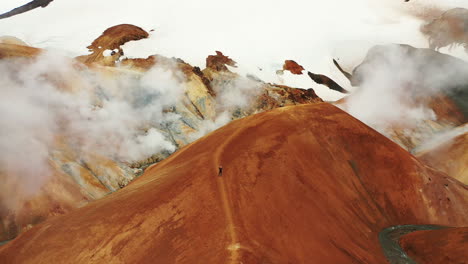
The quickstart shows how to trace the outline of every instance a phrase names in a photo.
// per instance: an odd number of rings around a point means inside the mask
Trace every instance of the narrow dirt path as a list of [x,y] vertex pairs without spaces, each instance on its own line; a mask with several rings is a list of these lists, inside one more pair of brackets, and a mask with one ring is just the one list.
[[222,156],[224,152],[226,147],[232,140],[234,138],[245,130],[245,128],[239,128],[227,138],[225,140],[216,150],[214,157],[213,164],[214,168],[213,169],[214,174],[217,178],[217,183],[222,204],[224,213],[226,218],[226,223],[230,238],[231,243],[227,248],[231,255],[230,259],[230,263],[238,263],[239,254],[238,251],[241,248],[237,233],[234,219],[233,215],[232,206],[231,200],[228,193],[228,187],[225,179],[226,171],[229,171],[229,168],[223,167],[222,160]]

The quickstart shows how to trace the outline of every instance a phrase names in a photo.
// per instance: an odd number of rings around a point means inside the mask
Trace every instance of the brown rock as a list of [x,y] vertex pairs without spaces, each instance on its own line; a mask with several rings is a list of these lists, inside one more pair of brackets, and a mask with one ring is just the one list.
[[223,53],[219,51],[216,51],[216,55],[209,55],[206,60],[206,67],[216,71],[229,71],[229,70],[226,66],[226,65],[234,67],[236,67],[236,62],[227,56],[223,55]]
[[139,27],[133,25],[127,24],[123,24],[111,27],[104,31],[103,34],[93,41],[91,45],[86,47],[92,51],[103,50],[107,49],[111,50],[120,48],[120,46],[130,41],[138,40],[143,39],[148,37],[149,35],[146,31]]
[[298,89],[283,85],[270,84],[267,88],[269,94],[277,94],[280,96],[275,96],[277,101],[283,102],[282,106],[283,105],[309,104],[314,103],[319,103],[324,101],[316,94],[314,90],[310,88],[308,89]]
[[285,70],[289,71],[293,74],[298,75],[302,75],[302,70],[303,72],[304,68],[293,60],[285,60],[285,62],[283,66],[283,70]]
[[[97,39],[93,41],[91,45],[87,47],[93,54],[78,57],[77,59],[82,62],[89,64],[90,63],[99,63],[108,66],[112,66],[115,64],[115,60],[124,54],[120,46],[130,41],[140,40],[148,37],[149,35],[146,31],[139,27],[133,25],[127,24],[122,24],[106,29]],[[108,57],[104,57],[103,52],[106,50],[119,50],[116,53]]]
[[138,69],[142,71],[146,71],[148,70],[156,64],[158,60],[156,55],[152,55],[145,59],[143,58],[125,59],[121,61],[121,66],[125,67],[129,67],[134,69]]

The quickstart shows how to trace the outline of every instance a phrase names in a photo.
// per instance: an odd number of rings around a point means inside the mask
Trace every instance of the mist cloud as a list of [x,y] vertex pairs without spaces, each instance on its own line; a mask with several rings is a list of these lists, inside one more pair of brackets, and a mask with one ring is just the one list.
[[443,93],[449,93],[454,89],[464,86],[468,81],[468,67],[463,61],[443,55],[427,49],[415,49],[406,45],[395,45],[378,46],[370,50],[367,59],[355,70],[354,77],[361,80],[359,86],[352,95],[348,97],[345,109],[351,114],[366,123],[376,128],[382,128],[396,124],[417,124],[414,122],[425,120],[433,120],[437,118],[435,114],[427,105],[428,98]]
[[174,68],[164,69],[155,67],[140,76],[133,74],[118,74],[108,77],[106,73],[92,72],[68,59],[47,51],[34,61],[16,60],[1,60],[0,65],[1,76],[0,81],[0,110],[3,116],[0,120],[0,165],[3,182],[2,186],[12,189],[15,184],[20,186],[24,194],[31,194],[38,191],[50,174],[49,156],[60,142],[68,144],[78,155],[97,154],[122,162],[130,163],[163,151],[173,152],[176,148],[164,135],[159,128],[161,123],[174,121],[180,117],[176,114],[164,110],[175,104],[183,94],[184,88],[180,73]]

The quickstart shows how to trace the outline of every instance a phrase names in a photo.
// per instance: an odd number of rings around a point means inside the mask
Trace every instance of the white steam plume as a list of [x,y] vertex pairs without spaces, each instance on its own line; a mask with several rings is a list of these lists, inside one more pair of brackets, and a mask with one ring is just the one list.
[[432,51],[423,49],[417,50],[409,46],[396,45],[376,46],[369,54],[371,59],[358,67],[358,73],[362,78],[362,82],[352,95],[348,97],[345,108],[348,112],[362,121],[379,130],[396,123],[401,124],[409,124],[424,120],[432,120],[436,119],[434,112],[425,104],[428,97],[444,92],[450,93],[450,90],[468,84],[468,69],[467,64],[460,60],[454,58],[450,59]]
[[[195,140],[206,134],[219,128],[232,121],[232,117],[236,117],[236,112],[247,112],[255,103],[262,91],[262,83],[246,77],[232,75],[234,78],[230,78],[217,80],[212,83],[212,87],[216,93],[216,116],[214,120],[203,120],[198,131],[189,136],[191,140]],[[244,115],[237,115],[240,117]]]
[[64,138],[79,155],[89,153],[102,155],[123,162],[133,162],[164,150],[172,152],[176,148],[158,129],[160,122],[169,122],[179,117],[173,113],[165,113],[165,108],[174,105],[183,94],[184,88],[176,70],[168,70],[155,67],[139,78],[132,76],[122,76],[109,79],[83,69],[77,70],[78,65],[73,65],[71,60],[46,52],[33,62],[22,60],[4,60],[0,62],[0,110],[2,114],[0,121],[0,174],[4,180],[1,186],[9,188],[16,183],[20,183],[23,193],[32,194],[38,190],[50,174],[48,161],[50,152],[56,147],[56,141]]
[[464,124],[466,125],[451,130],[445,131],[438,133],[431,138],[422,143],[415,149],[412,152],[416,154],[424,153],[424,152],[432,150],[439,146],[443,145],[450,144],[452,140],[461,135],[468,133],[468,125]]

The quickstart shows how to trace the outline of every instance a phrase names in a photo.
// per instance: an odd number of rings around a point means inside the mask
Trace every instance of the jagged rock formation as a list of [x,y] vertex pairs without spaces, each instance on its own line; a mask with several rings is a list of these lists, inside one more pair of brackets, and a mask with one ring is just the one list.
[[223,55],[223,53],[219,51],[216,51],[216,55],[209,55],[206,60],[206,67],[212,70],[217,71],[229,71],[228,67],[226,66],[236,67],[237,63],[233,60],[227,56]]
[[[74,65],[73,71],[65,74],[52,72],[48,75],[59,88],[72,94],[83,89],[90,89],[96,101],[96,107],[102,104],[103,96],[99,87],[87,87],[81,78],[80,72],[90,72],[107,80],[118,79],[124,77],[137,82],[143,74],[153,67],[159,67],[174,73],[184,87],[184,95],[174,107],[168,108],[164,112],[177,114],[179,119],[160,124],[155,128],[179,149],[205,133],[204,128],[206,122],[214,122],[220,114],[226,113],[228,121],[267,110],[288,105],[323,102],[312,89],[305,90],[265,83],[243,77],[229,71],[225,65],[235,66],[235,62],[220,52],[213,56],[209,56],[205,70],[192,66],[180,59],[168,58],[156,54],[145,59],[121,59],[123,54],[120,46],[128,41],[146,38],[149,34],[140,28],[130,25],[118,25],[107,30],[88,47],[93,53],[89,55],[79,57],[70,63]],[[57,135],[54,149],[49,155],[50,179],[44,185],[39,192],[31,197],[21,197],[14,185],[22,183],[14,182],[10,188],[11,192],[0,195],[0,199],[5,200],[11,195],[22,198],[15,211],[0,207],[0,241],[13,238],[19,233],[51,216],[65,213],[90,201],[101,198],[125,186],[136,177],[149,165],[161,161],[172,153],[166,151],[155,153],[142,160],[129,163],[97,153],[84,153],[78,150],[72,140],[63,135]],[[21,70],[22,64],[15,59],[27,60],[25,65],[38,58],[42,50],[31,47],[2,43],[0,47],[0,58]],[[217,92],[248,86],[255,88],[241,92],[250,94],[242,106],[224,106],[222,98],[216,97]],[[115,54],[105,57],[103,51],[117,49]],[[15,176],[0,173],[1,178],[14,178]],[[142,125],[144,131],[150,129]]]
[[466,263],[468,258],[466,247],[468,244],[468,228],[450,228],[438,230],[424,231],[420,231],[409,234],[401,238],[400,243],[407,254],[419,264],[435,264],[458,263]]
[[155,259],[162,263],[353,263],[387,263],[378,241],[378,233],[385,227],[408,223],[459,226],[468,225],[468,192],[463,184],[422,164],[405,150],[370,128],[332,105],[323,103],[281,108],[235,121],[186,147],[162,162],[146,170],[145,174],[120,191],[60,217],[53,218],[29,230],[13,241],[0,248],[0,263],[49,263],[59,259],[66,263],[98,262],[153,263]]
[[[124,55],[121,46],[130,41],[135,41],[146,38],[149,36],[148,32],[139,27],[128,24],[122,24],[110,28],[104,31],[103,34],[93,41],[91,45],[87,47],[91,53],[90,55],[81,56],[77,58],[77,60],[87,64],[92,63],[98,63],[107,66],[114,66],[117,59],[123,55]],[[106,56],[105,51],[109,51],[111,53]]]
[[283,66],[283,71],[289,71],[293,74],[298,75],[302,75],[302,71],[306,70],[303,67],[293,60],[286,60]]

